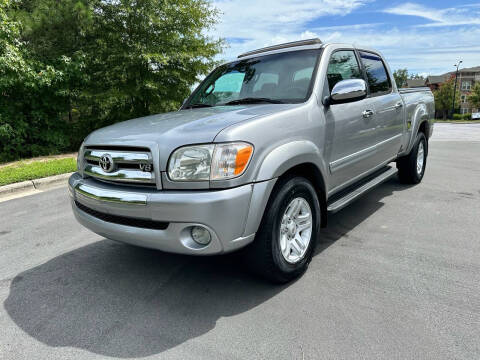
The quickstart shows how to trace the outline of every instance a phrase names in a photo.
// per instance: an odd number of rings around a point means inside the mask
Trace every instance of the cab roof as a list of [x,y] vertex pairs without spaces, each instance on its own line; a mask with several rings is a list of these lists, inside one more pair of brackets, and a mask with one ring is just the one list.
[[319,38],[313,38],[311,39],[301,40],[297,41],[289,42],[261,48],[243,53],[238,55],[237,59],[249,58],[259,54],[272,54],[281,52],[301,50],[312,49],[317,49],[326,47],[328,45],[345,46],[343,47],[368,51],[380,54],[379,52],[373,49],[366,47],[359,47],[352,44],[336,43],[326,43],[322,42]]

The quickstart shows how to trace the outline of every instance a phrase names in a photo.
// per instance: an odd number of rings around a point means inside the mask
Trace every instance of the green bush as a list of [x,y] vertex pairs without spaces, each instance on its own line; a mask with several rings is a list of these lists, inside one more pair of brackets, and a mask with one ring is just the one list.
[[454,115],[453,113],[453,120],[471,120],[471,118],[472,114],[470,113],[463,114],[459,114],[455,113]]

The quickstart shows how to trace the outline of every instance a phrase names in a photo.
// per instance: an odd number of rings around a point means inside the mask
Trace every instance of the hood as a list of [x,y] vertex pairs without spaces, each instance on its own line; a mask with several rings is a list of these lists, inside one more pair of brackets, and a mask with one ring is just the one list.
[[86,138],[85,145],[90,146],[100,146],[104,145],[147,147],[153,151],[158,150],[160,154],[160,167],[162,171],[165,169],[168,158],[173,150],[184,145],[212,142],[220,131],[231,125],[260,116],[264,116],[296,107],[300,104],[256,104],[254,105],[222,106],[207,108],[189,109],[139,118],[118,123],[95,131]]

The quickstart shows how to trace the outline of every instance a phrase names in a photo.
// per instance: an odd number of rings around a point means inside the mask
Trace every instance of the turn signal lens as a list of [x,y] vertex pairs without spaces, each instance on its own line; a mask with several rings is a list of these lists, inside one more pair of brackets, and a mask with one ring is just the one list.
[[213,180],[217,180],[230,179],[241,175],[246,169],[253,153],[253,146],[250,144],[242,142],[235,143],[217,144],[215,150],[212,162],[211,174],[210,179]]

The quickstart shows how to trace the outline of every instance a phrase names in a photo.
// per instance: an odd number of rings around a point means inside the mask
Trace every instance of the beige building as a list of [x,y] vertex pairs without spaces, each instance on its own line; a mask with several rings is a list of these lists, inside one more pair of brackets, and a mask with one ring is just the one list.
[[460,69],[458,74],[457,81],[457,86],[460,90],[461,101],[460,108],[460,113],[462,114],[480,112],[480,108],[473,107],[473,105],[468,102],[468,96],[473,88],[474,84],[480,81],[480,66],[475,67]]

